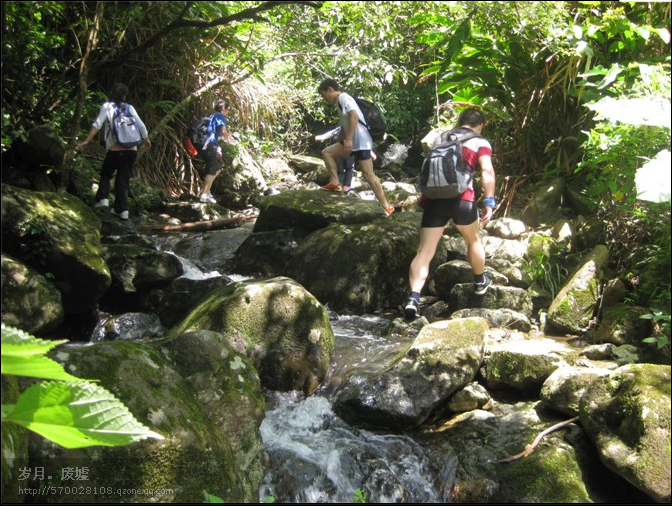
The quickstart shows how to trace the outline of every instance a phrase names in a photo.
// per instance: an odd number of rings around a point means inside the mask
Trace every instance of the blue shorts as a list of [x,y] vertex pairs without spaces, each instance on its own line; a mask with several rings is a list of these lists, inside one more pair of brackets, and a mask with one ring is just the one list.
[[469,225],[478,219],[478,211],[476,203],[457,198],[455,199],[425,199],[424,206],[424,210],[421,224],[421,228],[430,228],[445,227],[449,219],[453,218],[455,225]]

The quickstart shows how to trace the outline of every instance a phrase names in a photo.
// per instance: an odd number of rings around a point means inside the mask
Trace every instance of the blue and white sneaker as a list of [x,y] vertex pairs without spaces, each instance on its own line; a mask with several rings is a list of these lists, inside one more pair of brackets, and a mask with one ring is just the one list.
[[483,281],[479,283],[474,283],[474,293],[477,295],[482,295],[486,293],[488,289],[492,282],[490,275],[486,272],[484,272],[483,277]]

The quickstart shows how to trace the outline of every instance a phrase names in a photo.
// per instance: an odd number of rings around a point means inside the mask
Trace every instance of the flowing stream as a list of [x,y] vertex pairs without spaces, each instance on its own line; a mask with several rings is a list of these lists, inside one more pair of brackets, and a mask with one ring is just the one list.
[[332,408],[332,401],[340,387],[350,374],[365,370],[370,372],[378,369],[392,357],[406,348],[411,343],[384,337],[384,332],[390,323],[386,318],[372,316],[347,316],[331,322],[336,338],[336,348],[332,366],[322,386],[315,394],[307,398],[297,393],[269,393],[266,417],[261,427],[263,443],[270,457],[270,465],[260,491],[260,501],[264,503],[269,496],[280,502],[295,503],[339,502],[350,503],[363,491],[367,502],[409,502],[423,503],[446,502],[457,460],[439,458],[406,435],[372,432],[350,426],[336,415]]
[[[412,339],[386,336],[391,320],[380,315],[334,317],[331,323],[336,338],[335,351],[330,369],[320,388],[309,398],[298,392],[283,393],[268,391],[266,416],[260,428],[264,447],[269,457],[269,465],[259,493],[260,502],[264,502],[271,497],[277,502],[296,503],[336,502],[351,503],[358,498],[370,502],[410,502],[423,503],[446,502],[458,459],[448,451],[437,456],[434,450],[426,448],[407,435],[384,432],[374,432],[350,426],[333,411],[332,405],[341,388],[352,374],[377,371],[411,344]],[[223,275],[216,270],[201,269],[193,262],[177,255],[184,268],[183,277],[198,280]],[[172,253],[184,235],[163,235],[150,237],[160,250]],[[239,281],[249,277],[226,273],[228,280]]]

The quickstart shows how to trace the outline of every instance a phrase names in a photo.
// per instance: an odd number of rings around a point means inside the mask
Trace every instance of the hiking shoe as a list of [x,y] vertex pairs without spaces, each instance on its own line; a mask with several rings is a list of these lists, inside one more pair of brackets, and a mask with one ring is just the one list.
[[129,213],[127,210],[119,213],[117,212],[113,209],[111,209],[110,212],[111,214],[116,216],[123,220],[128,220],[129,218]]
[[487,272],[484,272],[483,277],[483,282],[479,283],[474,283],[474,294],[481,295],[485,294],[489,287],[492,282],[490,276]]
[[327,190],[339,192],[341,191],[341,186],[340,184],[330,183],[321,187],[322,189]]
[[109,199],[102,199],[99,201],[95,202],[94,207],[95,208],[100,208],[109,207]]
[[388,206],[385,210],[386,215],[389,216],[394,213],[395,209],[393,206]]
[[410,319],[416,317],[418,312],[419,306],[419,302],[413,297],[409,297],[408,301],[404,309],[404,313],[405,317]]
[[350,188],[346,190],[343,190],[343,194],[347,196],[349,196],[357,198],[359,197],[357,193],[351,188]]
[[200,202],[205,203],[210,203],[214,204],[218,202],[209,194],[205,194],[200,196]]

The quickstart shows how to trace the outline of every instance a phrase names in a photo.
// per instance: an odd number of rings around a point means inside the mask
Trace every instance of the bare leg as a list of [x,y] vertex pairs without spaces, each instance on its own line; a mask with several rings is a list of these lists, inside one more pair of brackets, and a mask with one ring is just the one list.
[[434,256],[438,244],[443,234],[445,227],[433,227],[429,228],[420,228],[420,239],[416,255],[411,263],[409,271],[409,278],[411,291],[420,293],[424,285],[429,274],[429,266]]
[[388,208],[388,203],[385,196],[384,191],[380,182],[373,170],[373,161],[370,159],[366,160],[358,160],[359,167],[363,174],[365,179],[372,189],[376,197],[385,210]]
[[221,171],[218,171],[215,175],[210,174],[206,175],[204,179],[204,184],[201,195],[209,195],[212,186],[214,181]]
[[339,185],[338,172],[337,174],[338,161],[345,153],[343,145],[339,143],[336,143],[329,146],[322,151],[323,159],[328,172],[330,180],[329,183]]
[[467,250],[467,259],[475,275],[479,275],[483,273],[485,269],[485,251],[478,234],[479,230],[479,221],[475,220],[471,225],[456,225],[456,227],[462,236],[466,244]]

